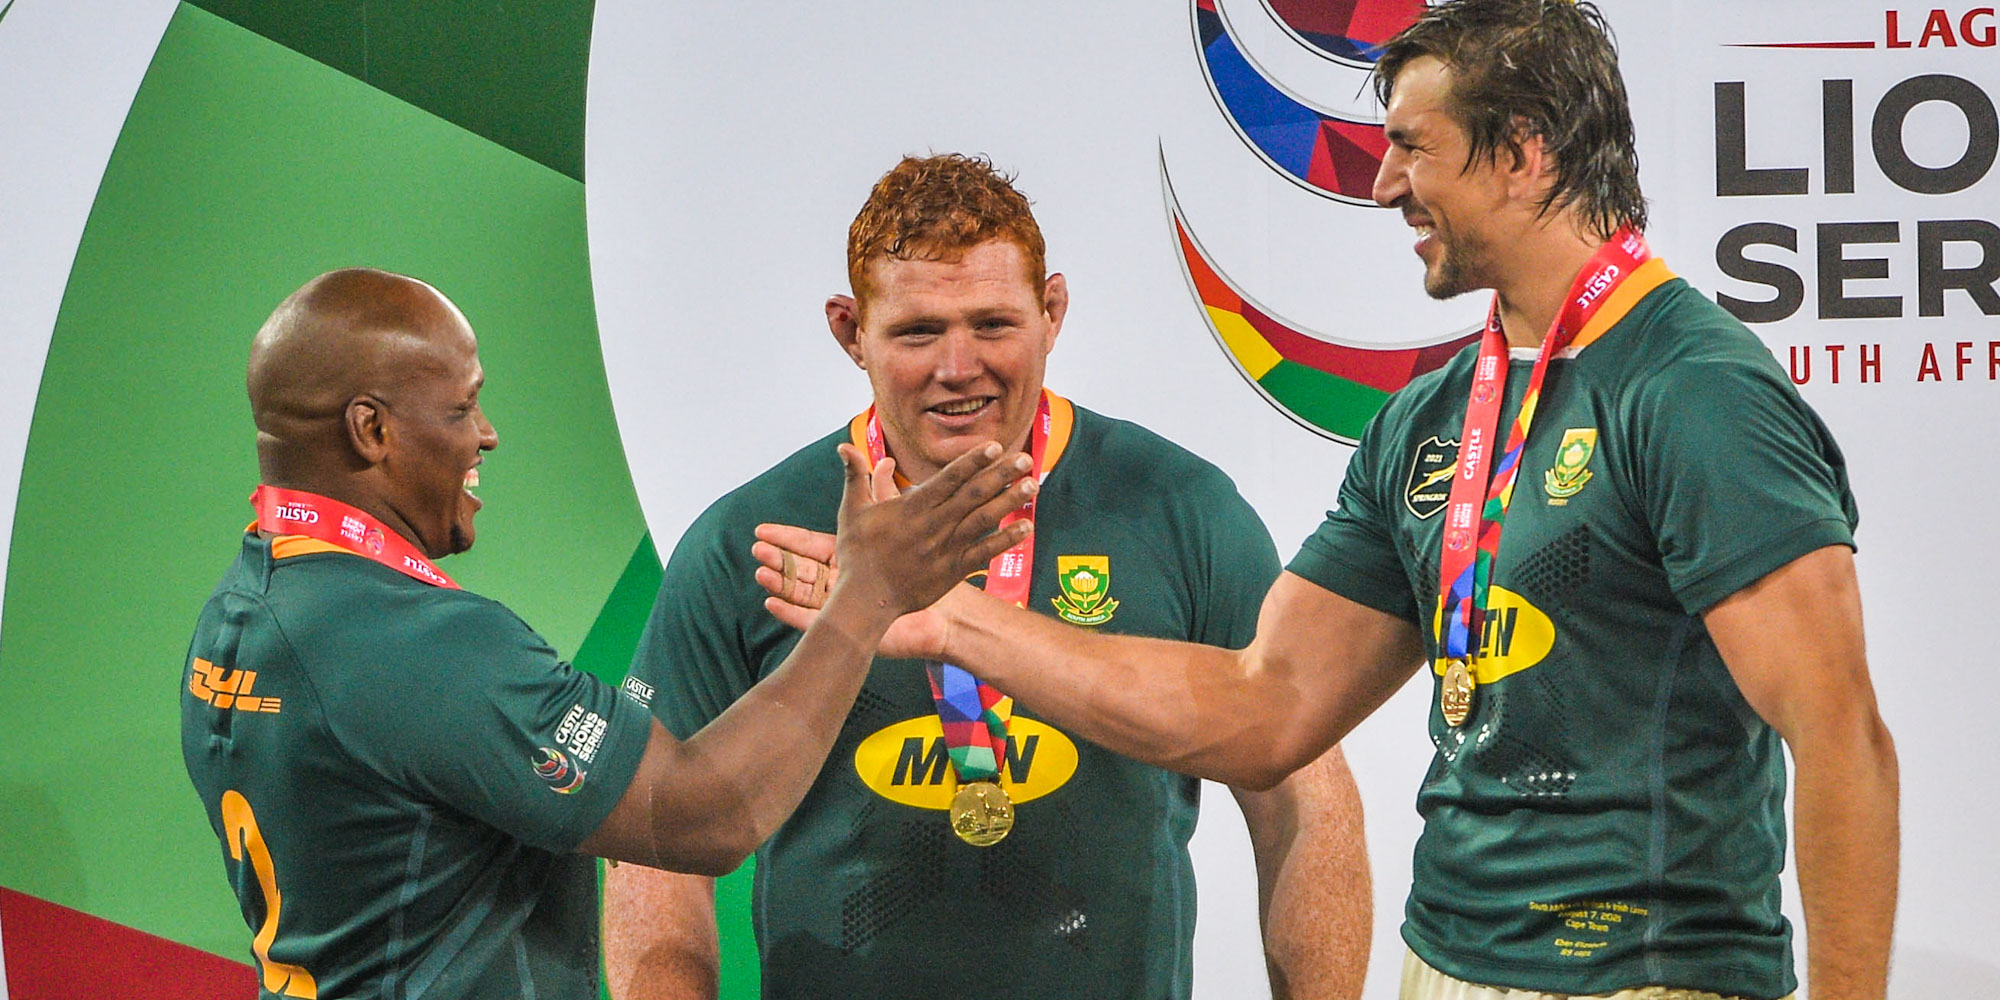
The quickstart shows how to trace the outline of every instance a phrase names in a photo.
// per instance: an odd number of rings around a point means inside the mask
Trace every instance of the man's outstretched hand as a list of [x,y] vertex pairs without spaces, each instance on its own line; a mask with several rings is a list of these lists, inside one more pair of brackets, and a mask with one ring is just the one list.
[[[798,615],[778,614],[780,619],[804,629],[836,591],[862,599],[873,608],[899,615],[928,608],[954,586],[1029,535],[1033,523],[1023,520],[1000,529],[1002,518],[1031,499],[1037,487],[1028,457],[990,442],[959,457],[924,482],[899,493],[894,484],[894,461],[886,458],[870,470],[866,456],[850,444],[839,445],[847,474],[836,536],[790,530],[814,537],[806,544],[813,554],[792,554],[793,580],[784,580],[785,557],[760,543],[758,580],[771,590],[774,583],[794,592],[802,581],[806,605],[795,605]],[[760,539],[773,526],[759,526]]]

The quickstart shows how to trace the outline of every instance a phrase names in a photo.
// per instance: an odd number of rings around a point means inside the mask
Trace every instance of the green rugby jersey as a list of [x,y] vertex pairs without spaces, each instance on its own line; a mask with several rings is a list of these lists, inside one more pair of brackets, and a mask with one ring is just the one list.
[[[1594,994],[1651,983],[1766,999],[1794,991],[1790,929],[1778,906],[1785,844],[1782,741],[1745,703],[1699,614],[1783,564],[1825,545],[1851,545],[1856,514],[1839,448],[1758,340],[1733,318],[1676,278],[1649,292],[1603,336],[1570,359],[1552,362],[1504,526],[1470,719],[1453,730],[1436,709],[1437,669],[1428,726],[1437,753],[1416,801],[1426,826],[1418,845],[1403,937],[1429,964],[1464,981],[1552,992]],[[1288,568],[1324,588],[1418,624],[1434,657],[1441,532],[1477,347],[1397,393],[1363,434],[1333,511]],[[1533,363],[1513,359],[1499,427],[1511,427]]]
[[[1015,706],[1002,778],[1017,806],[1010,837],[991,848],[972,847],[950,833],[946,810],[956,786],[921,661],[877,660],[816,782],[796,814],[759,850],[753,909],[766,997],[1003,997],[1184,998],[1190,993],[1196,888],[1186,844],[1195,826],[1199,782],[1121,757],[1039,720],[1034,705]],[[1275,549],[1261,522],[1221,471],[1143,428],[1071,406],[1055,397],[1044,487],[1038,496],[1030,607],[1095,629],[1240,647],[1252,639],[1260,601],[1279,570]],[[801,450],[712,506],[689,529],[674,551],[632,674],[658,688],[655,710],[677,735],[697,731],[781,663],[799,637],[765,612],[750,550],[755,524],[771,521],[833,531],[844,478],[835,445],[860,438],[858,422]]]
[[338,998],[513,998],[591,1000],[598,995],[598,906],[594,859],[570,853],[609,814],[634,774],[652,724],[642,705],[560,661],[547,643],[498,602],[466,592],[430,586],[364,557],[294,535],[265,540],[253,532],[201,612],[181,684],[184,763],[223,847],[224,868],[249,927],[264,996]]

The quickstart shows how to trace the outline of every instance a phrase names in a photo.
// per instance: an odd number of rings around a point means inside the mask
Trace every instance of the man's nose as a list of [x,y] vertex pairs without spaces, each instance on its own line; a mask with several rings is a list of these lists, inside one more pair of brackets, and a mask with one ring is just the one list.
[[1403,168],[1402,157],[1392,148],[1384,157],[1373,183],[1371,194],[1374,201],[1382,207],[1394,207],[1408,195],[1409,188]]
[[479,446],[482,451],[489,451],[497,449],[499,441],[496,428],[485,416],[482,409],[478,414]]
[[934,378],[943,383],[957,383],[967,381],[978,376],[984,368],[976,340],[967,329],[951,329],[940,339]]

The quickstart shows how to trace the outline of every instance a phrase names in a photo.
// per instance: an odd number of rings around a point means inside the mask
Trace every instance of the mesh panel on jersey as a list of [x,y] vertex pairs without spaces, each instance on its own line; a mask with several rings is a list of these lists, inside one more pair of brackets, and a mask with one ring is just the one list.
[[857,838],[862,835],[878,805],[878,800],[871,798],[863,803],[861,807],[855,811],[851,824]]
[[884,930],[904,918],[924,896],[934,892],[942,876],[941,855],[947,846],[948,826],[934,817],[902,821],[898,841],[902,846],[900,863],[873,878],[842,901],[841,949],[851,956]]
[[1578,525],[1560,536],[1524,560],[1510,576],[1517,592],[1533,595],[1550,606],[1563,606],[1570,603],[1570,597],[1589,584],[1592,576],[1592,542],[1588,525]]
[[1565,734],[1571,731],[1569,716],[1568,697],[1552,674],[1531,671],[1528,675],[1534,681],[1543,712],[1552,725],[1548,727],[1555,732]]
[[[1011,912],[1030,915],[1053,937],[1078,950],[1089,951],[1091,924],[1084,892],[1055,878],[1036,852],[1011,839],[983,851],[980,856],[979,886],[982,890]],[[1046,808],[1059,820],[1064,846],[1077,843],[1077,827],[1073,813],[1065,802],[1037,803],[1037,808]]]
[[[1533,697],[1539,701],[1542,688],[1490,691],[1494,702],[1491,707],[1492,733],[1482,733],[1478,767],[1488,774],[1497,775],[1501,782],[1526,798],[1561,798],[1568,795],[1577,777],[1576,768],[1568,762],[1565,755],[1542,744],[1525,738],[1507,725],[1507,704],[1510,698]],[[1552,731],[1547,735],[1559,741],[1561,733]]]
[[882,726],[898,720],[890,717],[897,711],[889,700],[877,693],[864,688],[857,696],[845,727],[865,733],[872,733]]

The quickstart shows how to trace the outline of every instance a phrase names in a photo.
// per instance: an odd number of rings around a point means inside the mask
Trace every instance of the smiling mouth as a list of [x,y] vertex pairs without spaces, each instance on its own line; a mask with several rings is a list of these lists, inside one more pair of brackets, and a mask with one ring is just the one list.
[[949,401],[931,407],[929,411],[948,417],[963,417],[979,413],[994,401],[994,397],[974,397],[965,399]]

